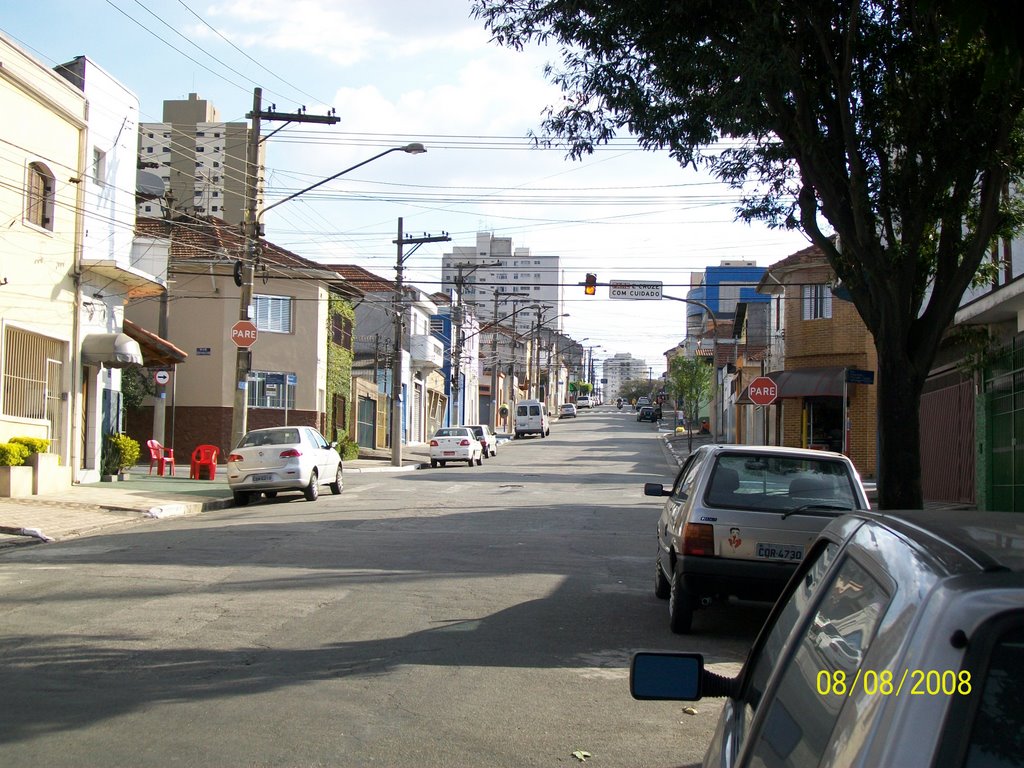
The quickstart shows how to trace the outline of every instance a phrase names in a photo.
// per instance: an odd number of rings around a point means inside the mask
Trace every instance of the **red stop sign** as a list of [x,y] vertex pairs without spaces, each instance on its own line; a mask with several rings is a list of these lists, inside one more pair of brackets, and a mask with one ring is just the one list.
[[776,399],[778,395],[778,390],[777,385],[771,378],[764,376],[759,376],[752,380],[749,386],[749,396],[752,402],[757,405],[764,406],[772,404]]
[[231,338],[235,345],[241,348],[249,348],[257,341],[257,327],[252,321],[246,320],[240,320],[232,326],[230,334]]

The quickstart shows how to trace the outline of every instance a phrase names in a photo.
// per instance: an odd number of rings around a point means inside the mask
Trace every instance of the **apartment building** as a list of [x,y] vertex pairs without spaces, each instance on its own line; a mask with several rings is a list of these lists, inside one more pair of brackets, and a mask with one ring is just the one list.
[[639,379],[648,379],[650,374],[650,368],[645,360],[635,358],[629,353],[617,353],[611,357],[604,360],[602,370],[602,377],[608,381],[603,385],[605,396],[605,401],[609,402],[619,397],[621,388],[627,381]]
[[[224,122],[213,104],[191,92],[186,100],[166,100],[163,104],[163,123],[142,123],[139,132],[139,162],[162,178],[169,195],[164,201],[143,201],[138,206],[138,215],[148,217],[161,217],[163,207],[169,207],[178,213],[216,218],[235,226],[243,221],[245,208],[246,157],[249,124]],[[260,180],[256,197],[262,201],[263,188]],[[262,166],[264,149],[261,144],[259,161]]]
[[[497,320],[513,312],[508,301],[502,298],[502,294],[520,294],[513,299],[518,307],[517,315],[520,326],[526,328],[538,321],[562,315],[562,301],[560,257],[553,255],[535,255],[526,247],[514,247],[510,237],[495,237],[491,232],[477,232],[475,246],[454,246],[451,252],[442,256],[442,291],[457,291],[464,303],[473,305],[476,316],[484,323],[494,319],[495,295],[498,295]],[[548,327],[561,328],[551,323]]]

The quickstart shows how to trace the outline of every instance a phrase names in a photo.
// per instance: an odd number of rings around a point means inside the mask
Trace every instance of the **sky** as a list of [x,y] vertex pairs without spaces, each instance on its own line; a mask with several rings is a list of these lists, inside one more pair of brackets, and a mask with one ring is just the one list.
[[[664,294],[684,297],[692,274],[727,260],[750,260],[764,267],[808,246],[804,235],[735,221],[736,193],[695,170],[682,168],[664,152],[645,151],[627,135],[581,160],[568,159],[564,149],[534,147],[529,132],[541,134],[545,107],[560,104],[561,92],[544,78],[545,63],[559,63],[556,49],[508,50],[492,42],[482,22],[471,17],[469,0],[39,0],[7,4],[0,22],[0,31],[50,67],[84,54],[139,96],[142,122],[161,122],[163,100],[187,98],[191,92],[213,103],[224,121],[245,121],[257,85],[277,111],[325,114],[332,108],[341,119],[334,127],[291,123],[266,141],[266,204],[397,146],[420,141],[428,150],[419,156],[393,152],[275,209],[264,218],[267,239],[311,260],[358,264],[388,279],[395,278],[397,220],[402,217],[406,236],[449,234],[452,242],[424,244],[406,262],[405,280],[429,292],[440,290],[441,257],[454,245],[475,245],[477,232],[490,232],[536,254],[560,256],[564,288],[563,331],[593,350],[595,362],[622,352],[645,360],[655,376],[665,369],[664,352],[685,337],[685,303],[610,299],[605,286],[588,298],[579,285],[591,271],[601,284],[613,280],[661,281]],[[281,125],[265,123],[264,136]]]

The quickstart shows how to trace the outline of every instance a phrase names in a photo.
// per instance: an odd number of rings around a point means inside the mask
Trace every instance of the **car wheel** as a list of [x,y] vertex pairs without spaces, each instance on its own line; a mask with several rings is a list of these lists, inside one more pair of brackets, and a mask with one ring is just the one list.
[[522,435],[520,432],[516,431],[514,434],[514,439],[521,439]]
[[446,465],[446,461],[442,461],[444,460],[438,462],[443,469]]
[[660,557],[656,557],[656,563],[655,561],[656,570],[654,590],[655,596],[659,599],[669,599],[671,590],[671,584],[664,574],[660,562]]
[[278,491],[265,491],[264,494],[265,497],[270,499],[274,498],[278,495]]
[[342,466],[339,464],[336,471],[335,481],[330,484],[330,487],[332,494],[337,495],[342,493],[344,487]]
[[683,576],[678,561],[673,572],[673,577],[670,585],[669,604],[669,623],[671,631],[676,634],[689,634],[691,629],[693,614],[693,606],[691,597],[683,585]]
[[437,468],[438,464],[437,460],[433,460],[429,461],[432,468]]
[[314,469],[311,474],[309,484],[304,488],[303,492],[304,496],[307,501],[316,501],[319,495],[319,478],[316,470]]
[[240,491],[233,491],[233,497],[234,505],[240,507],[245,506],[249,503],[251,496],[250,492]]

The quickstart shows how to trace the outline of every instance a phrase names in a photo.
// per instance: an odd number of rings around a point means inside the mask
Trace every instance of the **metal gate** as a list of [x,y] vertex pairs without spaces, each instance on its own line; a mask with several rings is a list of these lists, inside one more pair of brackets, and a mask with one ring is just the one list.
[[987,469],[985,480],[988,490],[986,507],[991,510],[1012,511],[1024,511],[1024,437],[1024,347],[1018,337],[985,368],[984,391],[984,402],[987,427],[984,448]]
[[922,394],[920,412],[921,477],[923,496],[926,500],[974,504],[976,500],[975,477],[976,473],[974,443],[975,433],[975,397],[973,380],[960,381],[958,376],[944,386],[939,381],[937,387]]
[[357,431],[356,442],[361,446],[369,448],[376,448],[377,402],[374,398],[362,396],[358,399],[357,414]]

